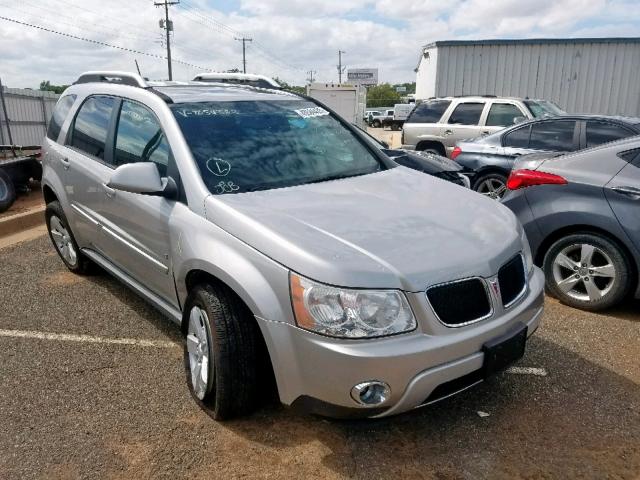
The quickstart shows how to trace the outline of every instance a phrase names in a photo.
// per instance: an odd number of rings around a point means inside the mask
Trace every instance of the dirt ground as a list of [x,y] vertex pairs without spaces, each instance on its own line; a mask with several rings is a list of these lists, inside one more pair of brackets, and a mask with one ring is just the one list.
[[0,218],[26,212],[31,208],[45,204],[40,186],[40,184],[35,182],[30,185],[31,191],[27,193],[19,193],[13,205],[9,209],[4,212],[0,213]]
[[200,478],[453,479],[632,479],[640,477],[640,303],[631,302],[603,314],[584,313],[548,300],[543,325],[533,337],[519,366],[540,368],[547,375],[505,374],[436,405],[385,420],[337,421],[297,414],[280,405],[269,405],[244,420],[216,423],[192,401],[185,384],[182,343],[178,330],[152,308],[106,274],[80,277],[67,272],[45,236],[0,251],[0,479],[84,478],[91,479]]

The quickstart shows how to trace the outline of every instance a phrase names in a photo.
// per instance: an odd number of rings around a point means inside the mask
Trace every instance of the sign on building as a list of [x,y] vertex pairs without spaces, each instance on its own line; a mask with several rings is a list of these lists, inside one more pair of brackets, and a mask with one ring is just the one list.
[[352,84],[369,85],[378,85],[378,68],[366,69],[347,69],[347,81]]
[[401,93],[406,93],[407,89],[406,86],[396,86],[395,88],[396,92]]

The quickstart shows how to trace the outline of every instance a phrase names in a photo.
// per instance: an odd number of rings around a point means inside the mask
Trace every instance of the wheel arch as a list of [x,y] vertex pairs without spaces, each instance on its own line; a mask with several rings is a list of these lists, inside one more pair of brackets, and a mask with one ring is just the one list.
[[615,235],[604,229],[596,226],[583,224],[578,224],[574,225],[570,225],[559,228],[547,235],[538,248],[535,254],[534,263],[538,266],[542,266],[546,253],[555,242],[565,236],[582,233],[595,234],[602,236],[617,245],[621,250],[625,256],[631,268],[632,282],[632,290],[636,290],[636,296],[638,296],[638,281],[640,268],[635,257],[629,247]]
[[444,145],[441,141],[435,140],[420,140],[416,145],[416,151],[422,151],[430,147],[434,147],[438,149],[441,155],[446,156],[446,150]]
[[59,201],[58,197],[52,188],[47,184],[43,184],[42,188],[45,204],[48,204],[54,201]]

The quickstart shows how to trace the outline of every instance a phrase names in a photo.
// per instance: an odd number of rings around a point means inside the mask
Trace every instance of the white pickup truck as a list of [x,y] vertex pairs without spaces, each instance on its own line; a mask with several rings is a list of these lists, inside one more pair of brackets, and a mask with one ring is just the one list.
[[384,129],[384,127],[390,127],[391,130],[401,130],[404,123],[413,109],[416,104],[407,104],[403,103],[401,104],[395,104],[393,110],[387,110],[387,115],[381,119],[381,125]]

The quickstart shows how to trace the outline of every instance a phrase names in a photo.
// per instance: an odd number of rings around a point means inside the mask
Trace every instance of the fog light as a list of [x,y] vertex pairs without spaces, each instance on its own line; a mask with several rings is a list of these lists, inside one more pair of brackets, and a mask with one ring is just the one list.
[[366,381],[368,382],[363,382],[356,385],[352,388],[351,393],[352,398],[359,404],[363,406],[369,406],[371,407],[380,405],[386,402],[389,398],[391,393],[391,389],[386,383],[379,381]]

